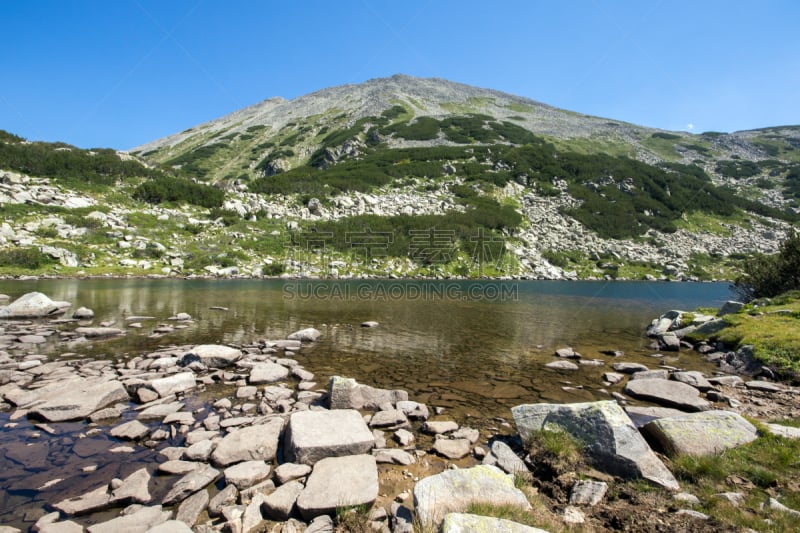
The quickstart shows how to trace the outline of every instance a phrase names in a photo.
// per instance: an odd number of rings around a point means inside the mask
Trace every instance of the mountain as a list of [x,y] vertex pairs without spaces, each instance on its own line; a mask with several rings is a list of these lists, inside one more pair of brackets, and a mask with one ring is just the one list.
[[[0,139],[0,167],[10,188],[0,202],[14,203],[26,179],[61,188],[60,198],[81,197],[85,216],[91,214],[91,245],[78,250],[64,236],[77,227],[64,206],[42,203],[47,208],[15,207],[16,224],[5,230],[6,242],[17,248],[35,248],[86,272],[162,271],[171,274],[222,273],[363,276],[520,276],[558,278],[729,278],[748,253],[774,252],[789,227],[798,220],[800,189],[800,127],[787,126],[727,134],[671,132],[565,111],[525,98],[447,81],[399,76],[321,90],[292,100],[273,98],[121,154],[84,151],[62,144],[29,143],[9,134]],[[40,230],[44,214],[50,219],[51,230]]]

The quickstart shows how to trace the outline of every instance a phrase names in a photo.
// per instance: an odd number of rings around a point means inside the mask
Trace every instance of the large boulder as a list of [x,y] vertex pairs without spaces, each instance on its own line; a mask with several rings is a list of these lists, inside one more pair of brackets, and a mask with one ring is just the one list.
[[301,411],[292,413],[284,435],[284,454],[287,461],[311,465],[325,458],[368,453],[375,446],[374,437],[358,410],[331,410],[329,411]]
[[192,389],[196,386],[195,377],[192,372],[181,372],[152,380],[149,384],[155,390],[159,397],[163,398]]
[[469,469],[449,470],[420,480],[413,489],[414,503],[417,515],[423,527],[440,525],[448,513],[463,512],[473,503],[482,503],[498,505],[511,505],[529,509],[530,504],[522,491],[515,488],[513,478],[496,467],[488,465],[480,465]]
[[[564,431],[586,446],[586,451],[597,468],[611,474],[627,478],[644,478],[656,484],[675,491],[680,487],[673,475],[653,452],[627,415],[617,403],[612,401],[567,404],[534,404],[520,405],[512,408],[513,418],[523,442],[528,442],[533,431],[546,430],[550,429]],[[648,382],[654,380],[642,380]]]
[[676,381],[661,379],[649,379],[645,380],[633,380],[628,382],[624,388],[624,392],[635,398],[645,400],[686,411],[704,411],[712,408],[712,403],[700,396],[699,390],[688,384]]
[[49,394],[39,398],[44,402],[37,405],[31,410],[30,414],[52,422],[58,422],[72,420],[82,420],[98,410],[117,402],[129,400],[129,395],[121,382],[115,380],[103,381],[96,379],[69,380],[59,386],[49,390]]
[[263,424],[245,427],[228,434],[218,443],[210,459],[217,465],[225,466],[244,461],[272,461],[276,455],[281,432],[283,428],[283,419],[277,417],[269,420]]
[[395,406],[398,402],[409,400],[407,391],[380,389],[357,383],[355,379],[336,376],[332,376],[329,381],[329,400],[331,409],[359,409],[378,410],[382,404],[390,403]]
[[643,426],[642,431],[647,438],[670,456],[681,455],[689,455],[696,456],[716,454],[733,447],[756,440],[758,432],[755,426],[736,413],[725,411],[705,411],[707,412],[694,413],[654,420]]
[[64,313],[71,305],[71,303],[62,301],[54,301],[42,293],[36,292],[32,292],[22,296],[7,306],[0,307],[0,318],[34,318],[58,315]]
[[349,506],[370,505],[377,499],[379,489],[377,463],[372,455],[350,455],[341,457],[329,457],[321,460],[315,464],[314,468],[297,500],[297,507],[305,520],[309,521],[317,516],[334,512],[337,508]]
[[181,363],[185,366],[194,362],[198,361],[210,368],[224,368],[232,365],[242,357],[242,352],[238,349],[221,345],[198,345],[182,356]]
[[460,513],[449,513],[444,518],[441,530],[441,533],[472,533],[481,532],[506,533],[547,533],[545,530],[520,524],[509,520],[470,514]]

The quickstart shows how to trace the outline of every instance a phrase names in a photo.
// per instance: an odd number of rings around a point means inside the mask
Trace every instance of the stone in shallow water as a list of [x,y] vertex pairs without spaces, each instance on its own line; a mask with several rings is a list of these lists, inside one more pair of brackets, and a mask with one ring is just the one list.
[[292,414],[284,436],[284,452],[288,461],[312,465],[323,458],[367,453],[374,445],[374,437],[358,410],[331,410],[329,411],[301,411]]
[[304,488],[303,484],[297,481],[290,481],[280,486],[273,492],[265,497],[263,506],[265,514],[270,518],[276,520],[287,520],[295,507],[298,497]]
[[82,514],[99,510],[109,507],[111,495],[108,492],[108,486],[104,485],[80,496],[63,500],[53,504],[53,507],[67,515],[75,515]]
[[44,402],[31,409],[31,415],[43,418],[51,422],[57,422],[84,419],[94,412],[114,403],[130,400],[128,394],[121,382],[115,380],[109,381],[103,381],[97,377],[87,379],[71,380],[64,382],[63,386],[51,388],[44,397],[39,397]]
[[142,507],[135,511],[102,523],[89,526],[87,529],[89,533],[132,533],[145,532],[156,526],[165,522],[170,519],[171,513],[168,511],[163,511],[161,505],[147,507]]
[[224,474],[226,482],[235,486],[240,490],[247,488],[268,477],[271,469],[264,461],[246,461],[224,469]]
[[257,363],[252,368],[248,380],[251,385],[256,385],[268,383],[272,383],[284,380],[289,376],[289,369],[281,365],[274,363],[268,362],[266,363]]
[[183,500],[192,494],[204,488],[220,476],[219,471],[207,465],[204,465],[200,468],[187,474],[175,483],[169,492],[164,498],[163,503],[166,505],[177,503]]
[[127,502],[140,503],[149,503],[152,499],[149,489],[149,484],[151,477],[146,468],[142,468],[133,473],[123,480],[121,485],[112,491],[111,503]]
[[214,463],[223,466],[227,466],[238,462],[251,460],[270,461],[275,458],[277,452],[279,440],[283,426],[283,420],[279,418],[272,418],[264,424],[246,427],[232,432],[225,436],[217,445],[211,457]]
[[133,440],[137,440],[146,436],[149,432],[149,428],[137,420],[133,420],[115,427],[111,429],[110,433],[113,437],[122,439]]
[[332,376],[329,381],[329,405],[331,409],[361,409],[378,410],[382,404],[390,404],[395,405],[399,402],[409,400],[407,391],[380,389],[357,383],[354,379],[337,376]]
[[181,359],[181,364],[185,366],[193,362],[198,361],[210,368],[223,368],[232,365],[242,357],[242,352],[238,349],[220,345],[198,345],[184,355]]
[[704,411],[712,408],[711,402],[700,397],[700,390],[681,382],[662,379],[649,379],[645,380],[634,380],[627,382],[623,392],[638,399],[646,400],[687,411]]
[[468,439],[456,439],[438,438],[435,442],[433,448],[435,452],[449,459],[460,459],[470,454],[471,444]]

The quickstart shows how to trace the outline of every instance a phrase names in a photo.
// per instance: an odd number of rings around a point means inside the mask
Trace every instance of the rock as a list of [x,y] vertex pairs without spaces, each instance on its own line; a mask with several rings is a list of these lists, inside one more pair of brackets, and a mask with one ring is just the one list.
[[788,514],[796,518],[800,518],[800,511],[795,510],[788,507],[782,504],[773,497],[769,497],[768,500],[767,505],[770,509]]
[[[54,521],[40,526],[37,528],[35,524],[33,530],[39,533],[82,533],[85,531],[84,527],[76,522],[69,520],[65,521]],[[0,526],[0,533],[6,533],[19,532],[19,529],[4,526]]]
[[149,432],[149,428],[137,420],[133,420],[115,427],[111,429],[110,433],[112,437],[129,440],[138,440],[144,438]]
[[772,423],[767,423],[766,426],[768,431],[774,435],[777,435],[785,438],[800,439],[800,428],[788,426]]
[[426,405],[418,402],[405,400],[407,401],[400,401],[396,402],[396,408],[403,412],[409,419],[416,420],[427,420],[429,416],[429,411]]
[[620,362],[612,364],[612,368],[616,371],[625,374],[633,374],[637,372],[646,371],[650,369],[643,364],[627,362]]
[[522,459],[516,455],[512,449],[504,442],[496,439],[491,445],[489,453],[484,458],[482,464],[497,466],[505,472],[509,474],[514,474],[521,473],[528,474],[529,470]]
[[141,411],[137,417],[137,419],[142,420],[165,419],[164,418],[180,410],[184,405],[180,402],[172,402],[168,403],[157,403],[148,407]]
[[547,368],[559,370],[576,370],[580,367],[576,364],[568,361],[559,360],[561,361],[554,361],[543,365]]
[[96,511],[107,508],[111,505],[111,496],[108,492],[108,487],[104,485],[89,492],[77,497],[65,499],[53,504],[54,508],[69,516],[82,514]]
[[162,473],[176,475],[183,475],[195,470],[200,467],[199,463],[193,461],[173,460],[169,460],[158,465],[157,470]]
[[239,429],[225,436],[217,445],[211,457],[214,463],[223,466],[227,466],[238,462],[255,460],[260,461],[272,461],[277,453],[278,443],[283,427],[283,420],[279,418],[272,418],[263,424],[251,426]]
[[334,533],[334,526],[333,521],[331,517],[327,515],[321,515],[313,519],[305,531],[305,533]]
[[680,382],[661,379],[649,379],[647,380],[632,380],[627,383],[624,389],[625,393],[636,398],[688,411],[704,411],[712,408],[711,402],[701,398],[698,390],[691,386]]
[[651,337],[656,337],[658,334],[666,332],[675,326],[675,324],[679,322],[683,312],[676,310],[671,310],[651,322],[647,329],[646,334]]
[[35,318],[53,316],[64,313],[71,303],[60,301],[54,301],[42,293],[37,292],[34,292],[23,295],[7,306],[0,306],[0,318]]
[[235,486],[240,490],[246,489],[268,477],[272,468],[263,461],[246,461],[224,469],[224,474],[226,482]]
[[74,330],[74,332],[82,336],[88,338],[103,338],[120,336],[125,335],[125,331],[119,328],[107,327],[79,327]]
[[644,406],[625,406],[624,409],[636,426],[640,428],[649,422],[656,419],[683,415],[685,412],[680,410],[666,407]]
[[394,464],[407,466],[416,463],[415,457],[406,451],[394,448],[387,448],[383,449],[374,449],[372,452],[378,464]]
[[210,516],[219,516],[225,507],[235,504],[239,496],[239,493],[235,486],[231,485],[227,485],[211,499],[208,505],[208,511]]
[[[586,444],[586,451],[598,469],[613,475],[629,478],[643,477],[656,484],[672,490],[677,490],[679,486],[673,475],[652,451],[629,418],[618,404],[612,401],[569,404],[536,404],[520,405],[512,408],[512,414],[522,441],[527,443],[532,432],[551,428],[565,431],[579,441]],[[653,381],[644,379],[643,383]]]
[[41,398],[43,402],[32,409],[30,414],[44,419],[51,422],[58,422],[84,419],[96,411],[114,403],[129,400],[128,394],[121,382],[115,380],[102,382],[98,379],[88,378],[90,379],[68,380],[51,389],[45,397]]
[[87,527],[88,533],[146,533],[152,528],[169,520],[171,513],[168,511],[163,511],[161,505],[155,506],[141,507],[132,512],[105,522]]
[[366,321],[361,323],[361,327],[367,328],[371,328],[378,327],[379,323],[375,321]]
[[599,481],[579,480],[573,485],[569,502],[570,505],[579,505],[594,506],[600,503],[605,495],[608,489],[607,483]]
[[287,336],[287,340],[298,340],[302,342],[314,342],[318,340],[321,335],[322,335],[320,331],[314,328],[308,328],[296,331]]
[[572,348],[570,346],[565,348],[560,348],[555,351],[555,356],[563,358],[569,358],[580,359],[581,355]]
[[408,400],[408,392],[400,390],[391,390],[379,389],[357,383],[354,379],[332,376],[329,382],[329,403],[331,409],[360,409],[378,410],[382,404],[390,404],[394,405],[398,402]]
[[394,434],[395,438],[401,446],[408,446],[412,444],[415,440],[414,434],[407,430],[402,428],[395,431]]
[[701,501],[698,497],[690,493],[681,492],[673,495],[673,500],[679,502],[687,503],[691,505],[700,505]]
[[659,344],[661,350],[668,351],[680,351],[680,339],[676,333],[672,332],[666,332],[658,335],[657,337]]
[[113,490],[111,498],[111,503],[127,502],[147,504],[153,499],[149,491],[150,474],[145,467],[136,471],[124,479],[119,487]]
[[691,517],[700,520],[709,520],[710,516],[695,510],[687,509],[683,509],[676,511],[675,515],[683,515]]
[[391,410],[379,411],[374,414],[369,422],[369,426],[373,428],[396,428],[401,426],[408,425],[408,420],[402,410],[393,409]]
[[665,369],[659,369],[655,370],[649,370],[645,371],[637,372],[631,375],[631,380],[648,379],[665,379],[665,380],[669,378],[669,371]]
[[427,421],[421,428],[423,432],[434,435],[438,435],[456,431],[459,427],[457,423],[453,421]]
[[298,497],[303,490],[304,485],[297,481],[290,481],[279,487],[273,492],[264,498],[263,506],[263,511],[266,516],[274,520],[284,521],[288,519],[295,507]]
[[312,469],[309,465],[293,463],[284,463],[275,468],[275,477],[280,484],[282,485],[291,481],[305,477],[310,474]]
[[274,363],[268,362],[266,363],[257,363],[252,368],[248,379],[249,383],[256,385],[268,383],[272,383],[284,380],[289,376],[289,369],[281,365]]
[[736,301],[726,301],[723,305],[719,310],[717,314],[718,318],[724,316],[728,314],[734,314],[740,311],[744,307],[743,303]]
[[456,439],[460,438],[464,438],[470,441],[471,444],[475,444],[479,440],[480,436],[479,430],[471,428],[465,427],[461,427],[450,435],[451,437]]
[[727,325],[726,321],[722,319],[715,319],[698,326],[694,333],[698,336],[703,337],[709,337],[717,333],[726,327]]
[[297,499],[298,510],[307,521],[322,514],[328,514],[343,506],[371,505],[378,497],[378,474],[376,460],[370,455],[350,455],[341,457],[329,457],[319,460],[315,465],[305,487]]
[[469,455],[471,448],[471,442],[467,439],[457,439],[437,438],[432,449],[437,453],[449,459],[455,460],[460,459]]
[[418,519],[423,527],[438,526],[448,513],[465,511],[470,504],[477,503],[518,506],[524,509],[530,509],[530,504],[522,491],[514,487],[514,483],[512,477],[503,473],[499,468],[487,465],[480,465],[469,469],[449,470],[420,480],[413,489],[414,503]]
[[93,310],[85,307],[81,307],[76,310],[72,313],[72,318],[80,320],[84,320],[93,319],[95,315]]
[[705,392],[712,388],[711,383],[705,378],[701,372],[697,371],[682,371],[673,373],[672,378],[677,381],[690,385],[703,392]]
[[357,410],[331,410],[329,411],[303,411],[292,413],[284,437],[284,450],[285,458],[290,461],[311,465],[324,458],[368,453],[374,445],[374,437]]
[[524,525],[505,519],[461,513],[448,513],[444,518],[441,529],[441,533],[471,533],[484,532],[507,533],[548,533],[544,530]]
[[176,520],[168,520],[164,522],[148,529],[146,533],[192,533],[192,529],[182,521]]
[[196,385],[193,372],[181,372],[180,373],[171,375],[151,381],[150,385],[157,394],[162,398],[183,392],[193,389]]
[[781,392],[785,390],[784,387],[774,382],[757,380],[749,381],[744,383],[745,387],[749,390],[754,390],[764,392]]
[[199,361],[201,363],[210,368],[224,368],[232,365],[242,357],[241,351],[235,348],[221,345],[198,345],[182,356],[181,361],[182,366],[187,366],[193,362]]
[[165,497],[163,501],[165,505],[177,503],[185,499],[196,492],[204,488],[218,478],[220,474],[219,471],[207,465],[203,465],[202,467],[185,475],[175,483]]
[[642,429],[643,434],[650,440],[655,443],[670,456],[683,455],[696,456],[718,454],[726,449],[750,442],[757,438],[757,429],[740,415],[732,412],[716,410],[658,419],[647,423]]
[[262,513],[262,506],[264,498],[264,494],[258,493],[253,496],[249,504],[248,503],[242,516],[242,531],[245,533],[249,533],[257,531],[257,529],[264,520]]
[[616,384],[620,382],[624,379],[624,374],[619,373],[615,372],[607,372],[603,374],[603,380],[612,385]]
[[562,518],[566,524],[583,524],[585,521],[585,514],[575,507],[571,506],[566,506],[563,511]]

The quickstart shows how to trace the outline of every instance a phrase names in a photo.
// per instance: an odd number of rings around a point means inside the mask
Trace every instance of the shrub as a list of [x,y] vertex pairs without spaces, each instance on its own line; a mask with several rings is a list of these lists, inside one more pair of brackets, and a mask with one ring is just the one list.
[[133,198],[147,203],[158,204],[165,202],[187,203],[208,208],[220,207],[224,199],[224,192],[213,187],[193,182],[189,180],[162,175],[143,183],[136,188],[133,194]]
[[793,228],[781,245],[778,254],[769,256],[758,253],[743,264],[744,274],[735,281],[734,289],[740,297],[748,301],[754,298],[765,297],[773,297],[792,290],[800,290],[800,233]]
[[11,267],[34,270],[47,265],[59,262],[50,256],[41,252],[36,248],[13,248],[15,249],[4,250],[0,251],[0,267]]

